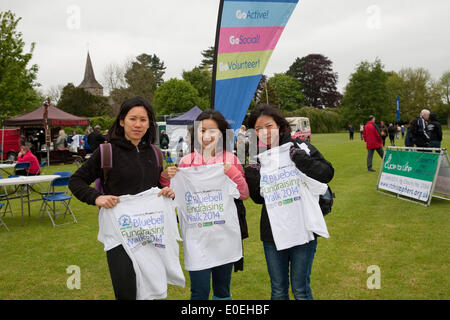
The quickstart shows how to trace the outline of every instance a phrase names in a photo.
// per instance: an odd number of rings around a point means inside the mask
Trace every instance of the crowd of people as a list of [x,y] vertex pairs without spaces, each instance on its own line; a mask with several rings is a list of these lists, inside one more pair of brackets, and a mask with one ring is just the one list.
[[[387,125],[382,121],[377,125],[375,116],[370,115],[366,124],[360,123],[360,139],[365,141],[368,152],[367,157],[367,169],[371,172],[375,172],[372,166],[373,155],[375,151],[383,158],[386,138],[389,136],[390,146],[396,146],[396,140],[404,139],[404,146],[411,148],[440,148],[442,139],[442,128],[437,118],[437,114],[433,113],[426,109],[423,109],[418,116],[410,121],[406,126],[399,123],[390,123]],[[347,129],[349,133],[350,140],[353,140],[354,128],[351,123]],[[427,151],[425,149],[421,151]]]
[[[243,269],[243,252],[240,244],[246,233],[245,206],[242,201],[250,198],[261,206],[260,234],[270,280],[272,299],[289,299],[289,284],[296,299],[313,299],[310,278],[319,230],[314,232],[305,225],[299,229],[294,221],[282,221],[281,226],[273,218],[273,204],[267,207],[260,183],[266,167],[258,160],[266,151],[285,150],[280,161],[290,161],[305,177],[305,181],[314,181],[316,190],[322,190],[333,177],[334,171],[333,167],[314,146],[306,142],[301,143],[291,138],[289,124],[278,108],[270,105],[263,105],[254,109],[249,118],[249,129],[256,134],[257,152],[247,166],[232,151],[231,141],[226,138],[229,125],[221,113],[213,110],[206,110],[199,115],[189,136],[192,140],[190,152],[182,157],[178,166],[170,166],[164,169],[160,164],[162,157],[161,150],[153,146],[156,140],[156,128],[154,111],[150,103],[142,98],[136,97],[123,102],[119,114],[106,138],[112,149],[113,166],[106,177],[102,168],[102,149],[94,150],[92,156],[71,176],[69,188],[78,199],[90,205],[97,205],[103,213],[106,209],[114,210],[121,202],[122,196],[143,194],[147,190],[157,187],[159,191],[158,196],[182,203],[191,203],[195,194],[204,194],[209,192],[194,192],[214,176],[221,196],[202,195],[202,199],[224,199],[223,214],[215,211],[214,215],[225,214],[225,218],[213,222],[200,224],[195,215],[189,215],[179,208],[178,217],[182,233],[186,267],[190,274],[190,299],[208,299],[212,288],[212,299],[232,299],[231,281],[233,266],[235,271]],[[130,254],[119,234],[115,232],[110,221],[102,214],[99,218],[99,240],[104,243],[109,270],[116,299],[136,299],[141,286],[142,273],[155,261],[144,260],[136,274],[137,254]],[[316,217],[326,230],[317,194],[313,196],[304,184],[298,186],[304,192],[308,193],[311,200],[300,205],[300,197],[296,197],[292,216],[298,216],[300,210],[320,212],[320,217]],[[289,234],[297,243],[278,250],[276,240]],[[100,179],[103,192],[90,186],[96,179]],[[245,149],[245,127],[237,139]],[[184,194],[174,192],[184,188],[189,191]],[[208,263],[202,264],[191,257]],[[222,168],[220,172],[216,171],[218,165]],[[165,141],[161,148],[168,147]]]

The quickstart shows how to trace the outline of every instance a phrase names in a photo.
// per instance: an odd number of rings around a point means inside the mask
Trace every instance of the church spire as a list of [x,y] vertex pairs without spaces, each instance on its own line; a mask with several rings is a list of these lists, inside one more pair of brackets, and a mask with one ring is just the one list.
[[103,95],[103,87],[99,84],[95,78],[95,77],[90,56],[88,51],[84,78],[82,82],[78,87],[84,89],[94,95]]

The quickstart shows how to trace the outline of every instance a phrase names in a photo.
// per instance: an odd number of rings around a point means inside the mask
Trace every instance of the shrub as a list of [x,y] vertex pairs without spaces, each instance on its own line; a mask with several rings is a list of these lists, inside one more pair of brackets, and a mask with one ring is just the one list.
[[339,111],[334,109],[319,109],[312,107],[303,107],[293,111],[288,112],[284,112],[285,117],[308,117],[310,121],[311,131],[313,133],[331,133],[340,131],[345,126],[345,122],[343,118],[339,113]]

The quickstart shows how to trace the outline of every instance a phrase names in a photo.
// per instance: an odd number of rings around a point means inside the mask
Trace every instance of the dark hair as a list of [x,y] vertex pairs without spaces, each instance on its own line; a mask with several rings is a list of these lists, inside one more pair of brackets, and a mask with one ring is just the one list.
[[[226,140],[227,134],[227,129],[230,129],[230,125],[223,115],[219,111],[211,110],[212,109],[204,111],[199,115],[195,121],[194,125],[190,131],[191,142],[191,152],[195,150],[201,150],[201,146],[199,142],[195,139],[196,133],[200,124],[202,120],[210,119],[216,122],[221,133],[221,137],[218,143],[218,146],[221,146],[224,153],[227,149],[227,138]],[[231,150],[231,143],[228,147],[228,150]],[[221,140],[223,144],[219,145],[219,143]]]
[[279,128],[280,133],[290,132],[290,127],[289,123],[282,114],[281,110],[274,106],[269,104],[261,104],[256,107],[251,113],[248,119],[248,128],[255,129],[255,124],[258,118],[263,115],[268,116],[273,118]]
[[438,117],[436,113],[430,113],[429,121],[438,121]]
[[155,117],[154,113],[153,108],[149,102],[145,99],[140,96],[128,99],[123,102],[120,108],[119,114],[111,127],[108,132],[107,139],[109,141],[116,138],[122,138],[125,136],[124,132],[124,128],[120,125],[120,121],[124,120],[129,111],[134,107],[144,107],[147,112],[149,120],[149,127],[146,132],[141,141],[145,142],[149,144],[153,144],[156,139],[156,128]]

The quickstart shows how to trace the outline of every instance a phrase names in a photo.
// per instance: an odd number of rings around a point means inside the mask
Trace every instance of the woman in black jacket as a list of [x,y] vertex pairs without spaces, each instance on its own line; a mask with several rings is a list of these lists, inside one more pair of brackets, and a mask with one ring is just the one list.
[[[161,151],[152,145],[156,136],[154,112],[150,104],[144,98],[136,97],[125,101],[122,105],[118,116],[109,131],[107,139],[112,148],[112,167],[108,172],[106,182],[101,164],[101,153],[100,148],[96,149],[88,161],[72,175],[69,184],[69,188],[78,199],[88,204],[108,208],[114,208],[120,200],[119,196],[128,194],[134,195],[159,185],[159,179],[162,169]],[[116,299],[123,299],[132,300],[136,299],[136,276],[132,262],[125,250],[116,239],[112,226],[99,216],[99,230],[98,239],[104,243],[109,268]],[[89,186],[100,177],[104,194]],[[158,195],[173,198],[175,193],[169,188],[163,188]]]
[[[289,265],[292,290],[296,299],[313,299],[309,283],[313,260],[317,244],[317,238],[305,244],[283,250],[277,251],[274,241],[265,203],[260,191],[260,167],[257,162],[248,166],[245,170],[245,174],[249,188],[250,196],[255,203],[262,204],[260,227],[260,237],[263,242],[266,260],[271,283],[271,299],[289,299]],[[259,152],[293,141],[291,137],[289,124],[278,109],[270,105],[261,105],[254,110],[248,118],[248,127],[255,130],[259,146],[263,146]],[[290,156],[298,169],[308,176],[323,183],[328,183],[333,178],[334,170],[332,166],[313,145],[305,142],[300,142],[291,147]],[[298,147],[303,143],[303,148]]]

